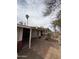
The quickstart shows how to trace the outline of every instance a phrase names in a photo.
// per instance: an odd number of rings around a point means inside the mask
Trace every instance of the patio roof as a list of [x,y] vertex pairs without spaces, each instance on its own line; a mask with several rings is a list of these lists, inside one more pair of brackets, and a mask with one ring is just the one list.
[[47,28],[35,27],[23,25],[17,24],[18,29],[19,28],[23,28],[34,29],[42,30],[49,29]]

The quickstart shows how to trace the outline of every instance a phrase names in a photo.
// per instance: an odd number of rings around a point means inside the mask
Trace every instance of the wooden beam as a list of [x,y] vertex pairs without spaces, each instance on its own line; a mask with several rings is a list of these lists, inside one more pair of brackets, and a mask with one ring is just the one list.
[[30,31],[29,42],[29,48],[31,48],[31,41],[32,29],[30,27]]

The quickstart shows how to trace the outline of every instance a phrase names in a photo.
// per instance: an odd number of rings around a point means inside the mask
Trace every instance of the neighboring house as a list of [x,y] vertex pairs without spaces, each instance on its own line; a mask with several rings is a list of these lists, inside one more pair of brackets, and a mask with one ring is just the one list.
[[31,48],[31,42],[33,39],[34,38],[40,38],[45,35],[46,32],[47,34],[48,29],[46,28],[34,27],[23,25],[19,25],[18,23],[17,28],[17,49],[18,51],[24,47],[26,45],[28,45],[29,48]]

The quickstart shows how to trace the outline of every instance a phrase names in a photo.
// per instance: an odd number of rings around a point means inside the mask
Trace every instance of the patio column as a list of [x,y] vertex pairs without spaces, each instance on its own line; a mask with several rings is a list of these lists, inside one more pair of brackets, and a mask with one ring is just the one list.
[[30,31],[29,42],[29,48],[31,48],[31,41],[32,29],[30,27]]

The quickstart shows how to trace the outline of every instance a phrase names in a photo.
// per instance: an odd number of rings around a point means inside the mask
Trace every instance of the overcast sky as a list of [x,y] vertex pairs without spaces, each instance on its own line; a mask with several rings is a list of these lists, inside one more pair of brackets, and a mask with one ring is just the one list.
[[52,13],[48,16],[44,17],[46,16],[43,16],[43,13],[46,9],[45,1],[47,0],[17,0],[17,22],[22,21],[22,22],[26,22],[27,24],[27,20],[25,16],[27,13],[29,16],[29,20],[28,18],[29,21],[28,22],[30,26],[38,26],[49,27],[50,29],[51,25],[51,21],[55,18],[53,17],[56,17],[56,14],[59,10],[59,8],[56,9],[56,11],[52,11]]

